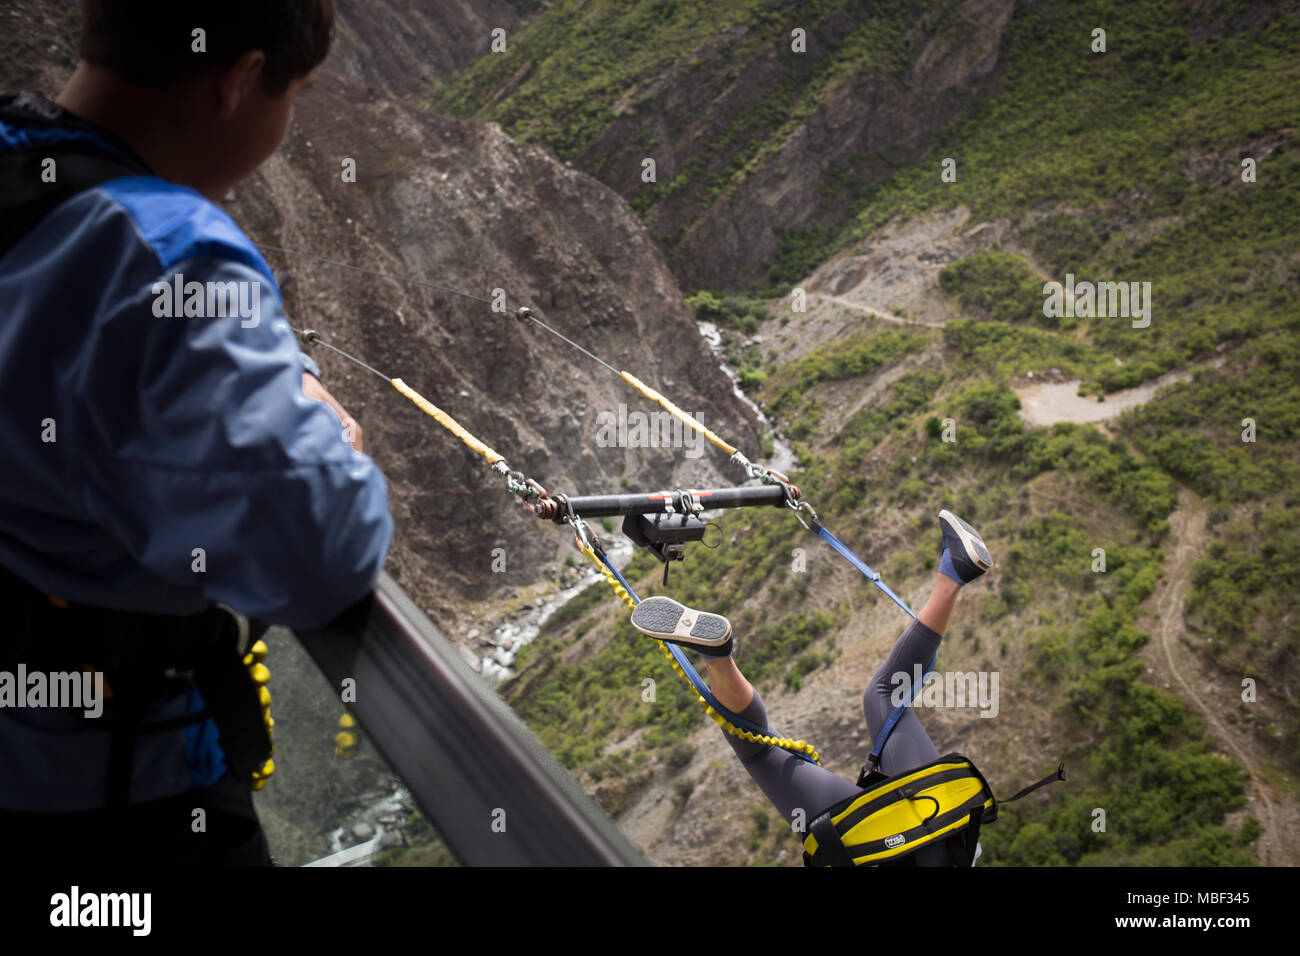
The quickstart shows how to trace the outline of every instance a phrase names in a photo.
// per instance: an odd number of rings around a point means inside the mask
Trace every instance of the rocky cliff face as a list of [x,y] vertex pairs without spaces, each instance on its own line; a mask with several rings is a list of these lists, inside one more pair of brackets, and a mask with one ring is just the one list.
[[[705,202],[693,202],[687,194],[656,207],[646,222],[657,236],[670,236],[685,228],[684,236],[669,255],[669,264],[684,288],[739,286],[763,281],[762,266],[776,255],[787,231],[833,226],[841,222],[845,206],[864,187],[923,155],[933,134],[964,105],[987,91],[997,61],[1000,36],[1014,9],[1014,0],[967,0],[959,6],[971,19],[961,24],[967,29],[944,29],[915,43],[915,56],[901,74],[867,66],[828,86],[820,104],[785,136],[742,183]],[[732,100],[760,96],[765,86],[790,73],[788,54],[771,44],[766,55],[751,63],[732,87],[720,91],[704,115],[704,125],[688,134],[698,141],[709,135],[709,127],[734,107]],[[846,9],[841,22],[810,36],[810,43],[836,44],[833,29],[852,29],[852,13]],[[665,113],[676,112],[672,102],[692,87],[684,75],[665,87]],[[925,16],[912,32],[925,36]],[[691,96],[707,95],[695,88]]]
[[[667,269],[630,209],[617,195],[535,147],[516,145],[498,127],[444,118],[380,96],[357,107],[355,81],[327,74],[303,100],[286,146],[228,205],[256,240],[490,298],[503,289],[511,309],[528,304],[549,323],[617,367],[638,370],[752,448],[757,443],[748,416],[712,359]],[[270,253],[284,284],[289,313],[385,373],[403,379],[550,490],[616,490],[625,474],[637,486],[718,480],[705,459],[685,461],[679,450],[599,448],[595,415],[643,406],[613,375],[560,341],[485,304],[445,291],[349,272],[308,259]],[[425,607],[452,614],[459,600],[530,582],[544,572],[567,540],[511,502],[486,464],[379,380],[327,354],[319,356],[329,385],[366,428],[368,448],[385,469],[398,533],[389,568]],[[505,573],[490,574],[495,548],[505,548]],[[345,159],[356,160],[357,183],[341,181]]]
[[336,0],[339,30],[329,69],[360,81],[368,89],[374,88],[398,97],[411,98],[423,95],[433,78],[456,72],[489,50],[493,30],[501,29],[510,34],[550,4],[550,0],[354,0]]
[[[755,421],[715,363],[661,257],[626,203],[614,192],[536,147],[514,143],[495,125],[449,119],[410,105],[386,92],[401,86],[407,66],[430,50],[431,69],[443,68],[464,51],[458,33],[490,22],[494,12],[527,11],[529,3],[344,3],[338,47],[296,106],[295,122],[280,152],[227,199],[226,207],[255,241],[488,297],[502,288],[512,309],[526,304],[540,311],[546,321],[614,365],[635,373],[743,447],[756,449]],[[615,491],[625,477],[637,487],[702,486],[720,480],[716,456],[688,460],[679,449],[598,447],[596,414],[648,406],[606,370],[555,339],[470,299],[422,286],[364,275],[297,256],[266,253],[282,282],[289,318],[415,388],[552,491]],[[368,448],[387,474],[397,531],[387,569],[454,635],[466,630],[465,603],[507,593],[555,572],[571,537],[543,524],[506,496],[503,482],[475,455],[380,380],[322,350],[316,354],[328,387],[362,423]],[[0,37],[0,86],[56,93],[75,64],[76,14],[59,3],[31,0],[2,14],[9,21]],[[504,549],[505,571],[491,574],[495,548]],[[344,160],[355,160],[356,182],[343,181]]]
[[[776,0],[724,9],[669,3],[606,11],[596,17],[581,3],[560,4],[523,31],[509,56],[485,56],[460,78],[440,87],[434,101],[460,113],[501,119],[520,138],[544,140],[632,202],[663,249],[682,288],[736,288],[767,283],[767,266],[807,231],[842,227],[846,209],[866,196],[873,183],[925,154],[937,129],[996,82],[1002,36],[1015,8],[1015,0],[898,0],[877,4],[848,2],[812,4]],[[781,279],[796,280],[813,262],[783,268]],[[590,98],[577,102],[565,86],[591,91]],[[649,159],[655,161],[654,179],[646,173]],[[635,40],[649,30],[652,41]]]

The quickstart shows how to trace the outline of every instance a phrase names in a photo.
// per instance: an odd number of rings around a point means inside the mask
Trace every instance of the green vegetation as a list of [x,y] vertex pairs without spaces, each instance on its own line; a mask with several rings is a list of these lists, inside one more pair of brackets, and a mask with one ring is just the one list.
[[[486,55],[434,92],[432,107],[458,115],[480,115],[500,123],[513,137],[547,142],[561,158],[570,159],[591,144],[616,114],[614,104],[675,65],[684,51],[692,50],[714,34],[748,18],[765,5],[761,0],[730,0],[721,4],[699,0],[621,4],[608,0],[585,3],[562,0],[509,41],[506,53]],[[639,104],[631,101],[625,108],[634,112]]]
[[906,356],[922,351],[931,339],[923,330],[904,328],[890,328],[878,333],[867,331],[821,347],[784,367],[774,376],[769,386],[771,397],[768,407],[774,412],[782,410],[796,397],[820,382],[858,378],[874,372],[887,365],[896,363]]
[[[941,287],[956,298],[965,309],[985,317],[1010,322],[1038,322],[1055,328],[1059,320],[1044,317],[1042,307],[1042,285],[1023,258],[997,249],[971,256],[941,270],[939,277]],[[1069,329],[1076,320],[1060,320],[1060,327]]]
[[745,296],[731,295],[716,296],[708,291],[700,291],[686,298],[687,304],[691,306],[698,320],[712,322],[721,327],[735,329],[746,334],[752,334],[757,330],[760,323],[767,318],[767,309],[762,302]]
[[[1084,319],[1091,344],[1124,359],[1123,365],[1090,369],[1088,376],[1105,390],[1127,387],[1203,354],[1217,344],[1292,326],[1297,309],[1293,283],[1286,281],[1300,222],[1300,160],[1281,130],[1300,118],[1300,17],[1279,10],[1267,25],[1252,26],[1246,2],[1223,2],[1195,11],[1175,2],[1095,3],[1044,3],[1018,9],[1004,41],[1008,67],[1001,93],[976,105],[940,133],[930,158],[879,182],[836,236],[826,236],[815,261],[847,243],[859,241],[891,219],[964,204],[971,208],[971,223],[1008,216],[1017,223],[1016,239],[1034,252],[1058,282],[1070,271],[1081,280],[1116,279],[1152,282],[1153,319],[1150,328],[1136,331],[1120,318]],[[949,267],[945,283],[971,311],[1042,323],[1042,287],[1011,255],[992,251]],[[1096,23],[1106,22],[1110,46],[1106,54],[1092,54],[1086,41]],[[1241,182],[1241,158],[1258,156],[1268,142],[1256,184]],[[958,181],[943,183],[937,173],[942,156],[958,159]],[[772,268],[789,281],[799,279],[778,263]],[[1024,215],[1047,207],[1046,216]]]
[[1132,623],[1139,603],[1150,594],[1159,573],[1159,556],[1146,549],[1112,544],[1106,574],[1081,574],[1090,543],[1078,519],[1057,513],[1020,523],[1024,534],[1007,556],[1024,585],[1051,586],[1072,577],[1081,583],[1076,625],[1038,628],[1034,646],[1036,658],[1030,672],[1061,701],[1059,709],[1064,725],[1094,742],[1067,757],[1071,779],[1082,780],[1051,803],[1019,804],[987,831],[987,845],[993,865],[1251,865],[1252,857],[1222,824],[1223,815],[1244,805],[1242,770],[1207,751],[1199,723],[1176,696],[1141,681],[1143,663],[1133,654],[1147,639]]
[[[1300,228],[1300,161],[1290,136],[1300,118],[1300,17],[1231,0],[1201,4],[1046,1],[1018,7],[1002,43],[998,92],[959,115],[936,139],[929,157],[857,192],[837,225],[787,233],[767,276],[778,289],[891,220],[966,205],[973,223],[1006,218],[1009,247],[1023,249],[1054,278],[1151,282],[1151,325],[1138,329],[1122,317],[1051,320],[1042,316],[1042,282],[1025,258],[997,248],[950,264],[940,285],[965,316],[942,329],[866,327],[782,367],[762,366],[756,347],[735,356],[782,430],[797,439],[798,482],[826,520],[899,588],[933,572],[933,513],[950,507],[982,528],[1000,560],[996,583],[968,597],[944,653],[983,667],[1022,662],[1022,706],[1041,708],[1070,774],[1069,784],[1013,806],[986,834],[987,863],[1017,865],[1249,865],[1259,820],[1229,828],[1224,816],[1243,807],[1243,773],[1223,759],[1189,706],[1145,677],[1143,620],[1170,555],[1174,509],[1207,516],[1187,603],[1187,622],[1231,692],[1248,676],[1266,689],[1291,686],[1300,638],[1300,316],[1294,289]],[[602,583],[552,621],[511,694],[534,728],[575,768],[596,775],[609,766],[606,746],[639,730],[628,772],[676,771],[682,734],[703,718],[651,642],[628,631]],[[785,514],[724,515],[720,548],[691,551],[688,575],[675,567],[669,593],[732,616],[742,637],[741,663],[761,690],[792,687],[834,658],[836,637],[855,620],[829,561],[790,573],[791,549],[809,546]],[[1024,374],[1053,368],[1101,396],[1179,368],[1195,374],[1106,426],[1025,427],[1012,386]],[[748,135],[777,124],[776,114],[747,126],[739,120],[716,156],[743,164],[686,168],[652,195],[708,195],[728,187],[715,177],[753,167]],[[1300,705],[1276,691],[1246,717],[1283,773],[1300,770]],[[697,292],[691,304],[725,330],[752,336],[765,313],[753,299]],[[774,860],[778,830],[754,815],[750,852]],[[875,399],[842,420],[835,414],[847,387],[876,386]],[[654,588],[659,569],[639,558],[630,573],[638,589]],[[721,4],[714,21],[751,15],[759,4]],[[1098,22],[1108,29],[1108,53],[1092,54],[1087,42]],[[941,182],[939,159],[957,158],[958,182]],[[1240,180],[1245,157],[1258,159],[1259,182]],[[641,702],[643,678],[656,680],[657,703]],[[742,30],[723,60],[742,63]],[[589,26],[600,29],[603,5],[592,3]],[[1106,552],[1105,572],[1092,566],[1097,548]],[[848,186],[831,182],[826,195],[843,197]]]
[[1012,326],[1001,322],[982,322],[961,320],[947,323],[943,330],[945,343],[954,349],[969,367],[987,370],[1001,379],[1048,367],[1056,367],[1069,374],[1086,379],[1097,379],[1109,374],[1115,367],[1115,358],[1088,344],[1061,332]]
[[[1300,673],[1296,663],[1300,642],[1300,617],[1297,613],[1300,578],[1300,418],[1300,337],[1291,332],[1264,336],[1241,346],[1221,368],[1200,371],[1191,381],[1171,387],[1158,400],[1132,414],[1127,421],[1135,443],[1165,470],[1205,499],[1209,510],[1208,529],[1213,538],[1195,567],[1187,610],[1188,622],[1207,639],[1210,652],[1229,677],[1252,677],[1275,687],[1288,686]],[[1252,707],[1259,733],[1282,748],[1293,768],[1300,765],[1300,706],[1286,705],[1276,727]]]

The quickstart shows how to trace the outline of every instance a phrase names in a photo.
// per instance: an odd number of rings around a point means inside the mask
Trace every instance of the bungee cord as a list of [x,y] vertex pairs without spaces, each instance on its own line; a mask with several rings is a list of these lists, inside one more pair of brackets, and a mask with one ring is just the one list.
[[485,458],[494,471],[505,476],[508,490],[529,502],[535,502],[545,494],[544,489],[518,471],[510,468],[504,457],[480,440],[449,415],[408,386],[401,378],[387,376],[355,356],[325,341],[318,331],[311,329],[300,330],[289,326],[304,344],[320,344],[382,379],[458,438],[468,447]]

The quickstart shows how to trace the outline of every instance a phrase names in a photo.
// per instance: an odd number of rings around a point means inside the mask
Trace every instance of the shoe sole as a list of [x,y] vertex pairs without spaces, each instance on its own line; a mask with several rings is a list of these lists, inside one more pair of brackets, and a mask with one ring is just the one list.
[[631,615],[631,623],[640,631],[659,640],[708,648],[714,648],[724,645],[731,636],[731,625],[728,619],[720,615],[693,610],[669,598],[656,596],[641,601]]
[[982,538],[976,530],[963,520],[946,510],[942,510],[939,515],[940,521],[946,521],[957,535],[968,555],[981,570],[989,570],[992,566],[992,558],[984,543]]

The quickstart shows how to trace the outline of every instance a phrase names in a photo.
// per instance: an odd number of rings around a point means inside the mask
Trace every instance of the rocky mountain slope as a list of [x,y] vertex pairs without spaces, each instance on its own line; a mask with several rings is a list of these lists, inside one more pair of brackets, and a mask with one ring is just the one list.
[[[486,54],[460,76],[439,88],[432,101],[438,108],[499,121],[517,137],[546,143],[634,203],[665,251],[682,288],[736,288],[802,276],[797,248],[803,237],[838,224],[846,203],[860,197],[892,169],[921,157],[941,124],[995,86],[1002,34],[1015,6],[1014,0],[973,0],[871,4],[833,0],[813,3],[743,2],[722,9],[698,2],[637,4],[614,10],[573,2],[558,3],[526,29],[506,54]],[[655,161],[655,181],[644,178],[646,160]]]
[[421,95],[435,78],[455,73],[489,50],[494,30],[504,30],[507,38],[549,5],[548,0],[398,0],[337,0],[336,5],[340,27],[329,70],[359,80],[368,90],[374,88],[407,100]]

